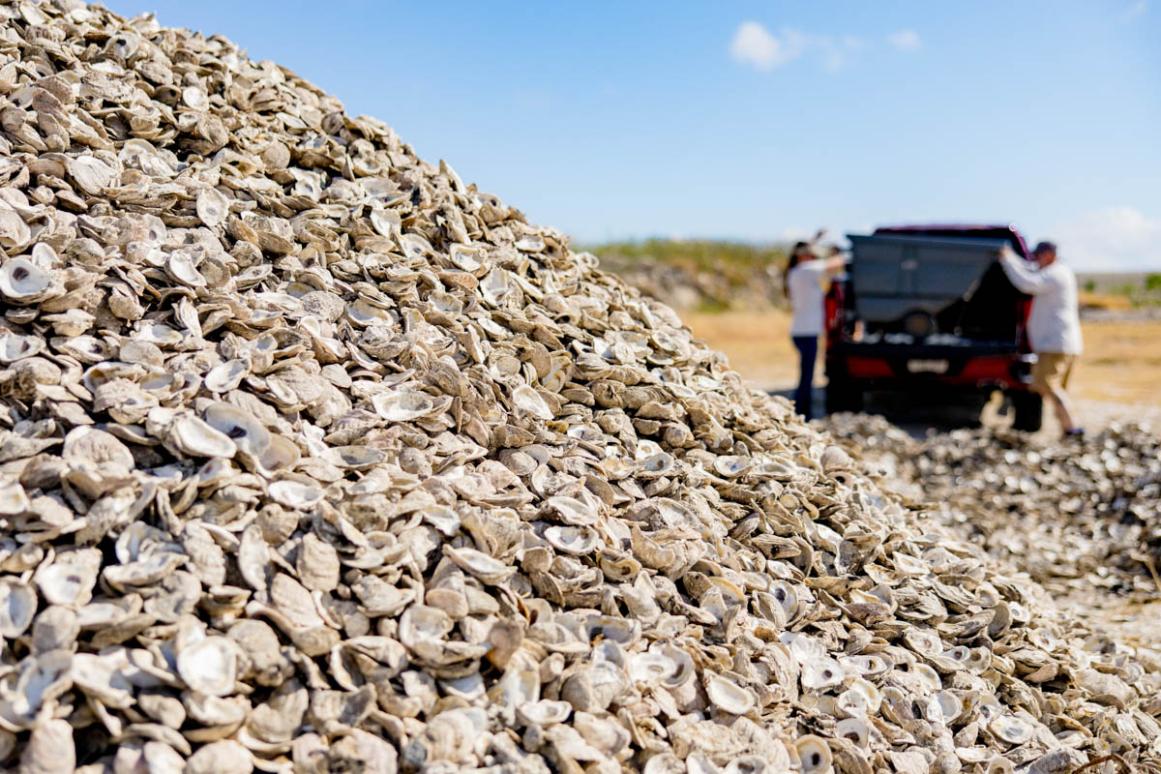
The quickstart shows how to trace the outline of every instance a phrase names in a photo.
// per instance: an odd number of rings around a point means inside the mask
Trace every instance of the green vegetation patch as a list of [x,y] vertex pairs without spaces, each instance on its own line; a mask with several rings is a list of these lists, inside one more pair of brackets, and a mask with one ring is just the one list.
[[1134,273],[1130,272],[1121,273],[1111,272],[1109,273],[1082,273],[1078,278],[1080,285],[1085,291],[1125,298],[1135,307],[1154,307],[1161,306],[1161,272]]
[[631,242],[616,242],[585,248],[601,257],[628,263],[650,261],[702,271],[715,271],[726,269],[740,277],[750,277],[756,271],[763,271],[772,264],[779,266],[784,265],[787,255],[785,245],[757,245],[739,242],[704,240],[674,240],[657,238]]
[[631,280],[644,274],[658,277],[661,296],[676,283],[695,291],[700,299],[695,307],[700,311],[720,311],[741,306],[781,304],[779,275],[787,260],[787,246],[780,244],[756,244],[740,242],[704,240],[679,240],[654,238],[640,241],[617,242],[587,246],[583,248],[599,256],[603,269],[626,276]]

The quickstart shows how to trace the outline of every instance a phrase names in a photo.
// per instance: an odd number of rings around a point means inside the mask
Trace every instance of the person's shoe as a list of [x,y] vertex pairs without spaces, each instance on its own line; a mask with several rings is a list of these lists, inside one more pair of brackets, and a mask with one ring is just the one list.
[[1074,427],[1065,431],[1065,437],[1077,439],[1083,439],[1085,435],[1085,430],[1081,427]]

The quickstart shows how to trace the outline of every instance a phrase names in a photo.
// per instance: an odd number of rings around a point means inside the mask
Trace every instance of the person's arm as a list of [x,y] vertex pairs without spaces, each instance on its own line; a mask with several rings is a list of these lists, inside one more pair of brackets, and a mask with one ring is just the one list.
[[847,263],[846,257],[840,255],[835,257],[829,258],[822,261],[826,272],[829,274],[836,274],[844,270]]
[[1044,274],[1028,267],[1027,263],[1016,254],[1008,246],[1000,251],[1000,264],[1011,283],[1020,291],[1031,295],[1035,295],[1043,291],[1046,284],[1046,278]]
[[797,268],[809,273],[816,274],[820,280],[825,277],[837,273],[842,270],[846,263],[845,258],[839,257],[834,258],[818,259],[799,264]]

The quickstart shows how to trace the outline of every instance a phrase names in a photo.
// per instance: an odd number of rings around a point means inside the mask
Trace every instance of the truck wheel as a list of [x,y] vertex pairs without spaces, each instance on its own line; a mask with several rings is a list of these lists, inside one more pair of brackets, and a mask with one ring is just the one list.
[[1029,391],[1016,391],[1011,394],[1012,407],[1014,415],[1012,429],[1023,432],[1036,432],[1041,429],[1043,412],[1043,399],[1039,394]]
[[825,406],[827,414],[842,412],[861,412],[863,408],[863,392],[857,383],[849,379],[841,378],[832,378],[828,382],[825,392]]

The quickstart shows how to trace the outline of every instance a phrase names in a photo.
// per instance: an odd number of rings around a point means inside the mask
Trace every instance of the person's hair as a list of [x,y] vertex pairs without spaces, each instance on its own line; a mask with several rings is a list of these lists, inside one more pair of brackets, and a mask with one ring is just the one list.
[[789,254],[786,266],[783,272],[782,281],[783,291],[787,299],[790,300],[790,291],[788,281],[789,272],[799,264],[799,253],[810,246],[808,242],[800,241],[795,243]]

